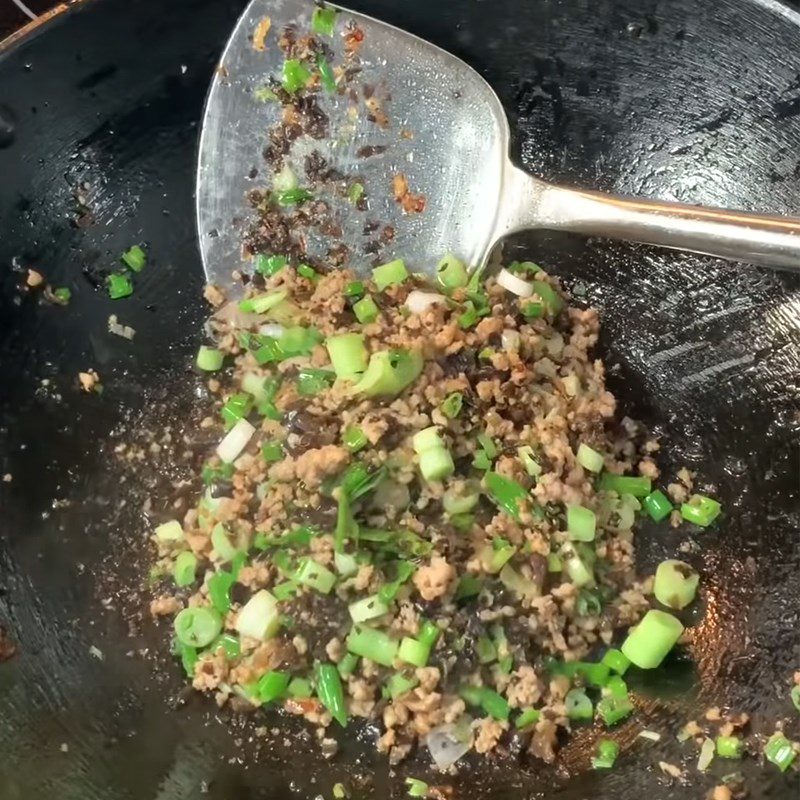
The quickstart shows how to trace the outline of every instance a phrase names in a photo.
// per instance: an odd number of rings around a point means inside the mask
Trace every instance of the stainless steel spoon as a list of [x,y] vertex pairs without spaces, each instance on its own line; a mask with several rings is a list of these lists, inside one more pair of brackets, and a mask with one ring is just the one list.
[[[319,94],[320,104],[330,119],[329,136],[324,141],[300,138],[288,158],[302,182],[304,157],[315,148],[340,172],[357,176],[367,189],[368,212],[340,208],[344,239],[353,250],[351,266],[364,272],[374,259],[364,229],[365,218],[391,223],[396,236],[381,253],[382,260],[402,256],[413,271],[432,273],[440,256],[451,251],[476,268],[483,268],[494,246],[508,234],[525,229],[546,228],[653,244],[767,266],[800,271],[800,218],[787,218],[620,197],[550,185],[519,170],[508,158],[509,128],[501,103],[485,79],[459,59],[418,37],[363,15],[340,8],[334,36],[327,40],[334,51],[333,64],[342,63],[344,30],[355,24],[364,34],[358,85],[372,90],[371,113],[363,93]],[[307,32],[313,7],[309,0],[253,0],[238,21],[224,52],[209,93],[201,137],[197,181],[197,214],[204,268],[209,281],[228,287],[232,270],[243,266],[240,247],[247,214],[245,192],[268,181],[261,156],[269,127],[279,120],[279,104],[259,101],[257,91],[271,76],[280,76],[284,58],[275,37],[289,22]],[[404,213],[392,194],[393,178],[403,174],[411,191],[425,197],[423,213]],[[253,45],[254,31],[268,17],[271,24],[262,50]],[[376,107],[389,118],[385,126],[374,112]],[[324,249],[322,241],[309,246]]]

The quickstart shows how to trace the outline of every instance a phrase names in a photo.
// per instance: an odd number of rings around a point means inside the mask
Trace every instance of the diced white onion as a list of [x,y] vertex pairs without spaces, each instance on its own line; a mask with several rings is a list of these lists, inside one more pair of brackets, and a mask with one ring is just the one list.
[[501,335],[501,341],[503,349],[507,351],[518,351],[520,348],[520,335],[518,331],[513,329],[505,329]]
[[426,743],[432,758],[438,769],[444,771],[448,769],[470,750],[471,744],[469,738],[459,737],[457,727],[452,724],[445,724],[430,731],[426,738]]
[[433,305],[438,304],[445,304],[446,298],[438,293],[424,292],[418,290],[414,290],[409,293],[405,304],[411,312],[419,314],[423,312]]
[[501,269],[496,282],[501,286],[519,297],[526,298],[532,296],[534,292],[533,285],[522,279],[505,269]]
[[217,447],[217,454],[224,463],[232,463],[241,453],[247,445],[255,432],[254,426],[244,419],[240,419],[226,435]]
[[655,742],[660,741],[662,735],[657,732],[648,730],[643,730],[639,732],[638,737],[647,739]]
[[266,590],[261,590],[254,594],[240,611],[236,620],[236,629],[241,635],[258,640],[270,638],[276,634],[280,627],[280,615],[276,598]]
[[280,338],[284,332],[284,327],[276,323],[265,323],[259,327],[259,332],[260,334],[274,338]]

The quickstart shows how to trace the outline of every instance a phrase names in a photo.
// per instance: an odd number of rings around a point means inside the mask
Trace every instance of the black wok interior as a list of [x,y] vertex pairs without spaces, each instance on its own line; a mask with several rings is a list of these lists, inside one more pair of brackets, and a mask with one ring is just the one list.
[[[196,434],[191,358],[202,338],[202,278],[193,217],[194,152],[206,88],[221,47],[244,4],[233,0],[96,0],[76,6],[0,53],[0,474],[13,477],[0,485],[0,622],[18,645],[18,655],[0,666],[0,799],[53,797],[61,800],[330,797],[331,784],[343,780],[360,797],[402,797],[406,791],[372,750],[369,729],[344,741],[345,754],[327,763],[293,722],[285,745],[259,747],[248,724],[232,733],[210,700],[183,697],[180,671],[166,653],[166,632],[147,622],[143,600],[129,590],[146,572],[148,519],[141,511],[149,480],[165,471],[155,454],[132,478],[112,451],[135,430],[169,424],[191,437]],[[635,742],[607,776],[586,771],[586,732],[576,735],[561,771],[510,756],[481,765],[476,759],[454,779],[459,798],[699,798],[732,767],[715,762],[705,777],[695,770],[696,750],[673,741],[678,727],[712,704],[754,715],[754,730],[769,732],[780,717],[797,738],[798,718],[787,699],[791,673],[800,667],[800,483],[798,476],[800,413],[800,278],[642,247],[538,233],[508,243],[509,254],[526,254],[562,277],[580,300],[600,307],[604,325],[600,351],[623,409],[662,434],[664,468],[697,468],[701,487],[721,498],[726,513],[720,526],[691,535],[664,527],[643,530],[638,541],[643,572],[691,537],[699,547],[690,557],[705,578],[688,646],[662,670],[635,683],[642,721],[664,734],[660,743]],[[450,0],[443,2],[364,0],[352,6],[400,25],[465,58],[493,84],[511,116],[514,155],[531,171],[553,181],[662,198],[785,213],[800,213],[800,15],[774,0]],[[93,284],[131,243],[145,241],[152,256],[132,298],[115,302]],[[800,780],[749,759],[743,766],[753,798],[796,798]],[[45,305],[19,288],[30,265],[74,294],[68,308]],[[76,189],[87,182],[95,224],[76,227]],[[668,783],[656,766],[659,759],[688,765],[691,784]],[[113,312],[138,331],[134,343],[107,334],[106,320]],[[97,369],[106,390],[100,396],[80,392],[76,373]],[[422,757],[399,772],[435,780]]]

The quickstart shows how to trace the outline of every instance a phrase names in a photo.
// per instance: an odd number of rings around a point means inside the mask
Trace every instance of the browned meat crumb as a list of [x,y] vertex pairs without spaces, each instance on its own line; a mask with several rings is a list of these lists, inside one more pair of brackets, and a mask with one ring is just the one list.
[[0,625],[0,663],[10,660],[17,652],[17,647],[16,643],[12,641],[4,627]]
[[455,577],[455,569],[443,558],[439,556],[434,556],[428,565],[420,567],[415,573],[413,577],[414,584],[424,600],[434,600],[447,592]]
[[395,201],[400,205],[404,212],[408,214],[415,213],[420,213],[424,210],[426,201],[424,195],[418,194],[414,194],[410,191],[406,177],[402,174],[398,173],[392,178],[392,190]]
[[269,16],[264,16],[257,24],[252,35],[253,46],[256,51],[263,52],[265,49],[265,41],[271,27],[271,20]]
[[150,604],[150,613],[153,617],[171,615],[176,614],[183,606],[181,602],[173,596],[163,595],[152,600]]
[[98,389],[100,379],[98,374],[95,370],[91,369],[87,371],[78,373],[78,379],[82,390],[89,393]]
[[680,779],[683,775],[683,771],[680,767],[665,761],[659,761],[658,766],[665,775],[675,779]]
[[482,754],[486,753],[493,749],[508,726],[506,723],[490,718],[485,718],[476,723],[477,736],[475,740],[474,747],[477,753]]
[[44,281],[44,276],[39,272],[33,269],[27,269],[26,285],[30,288],[36,288],[42,285]]

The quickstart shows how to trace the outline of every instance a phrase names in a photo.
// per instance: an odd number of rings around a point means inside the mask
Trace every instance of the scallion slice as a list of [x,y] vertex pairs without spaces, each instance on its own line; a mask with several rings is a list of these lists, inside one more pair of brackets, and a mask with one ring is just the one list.
[[184,587],[192,584],[195,579],[196,570],[198,561],[196,556],[190,551],[185,551],[178,554],[175,561],[173,574],[176,585],[180,587]]
[[367,369],[368,355],[364,342],[364,335],[357,333],[347,333],[335,336],[328,337],[325,343],[337,378],[348,380],[355,380]]
[[699,575],[690,565],[678,560],[671,559],[660,563],[656,571],[654,583],[654,593],[656,598],[661,604],[673,609],[682,609],[692,603],[695,598],[699,582]]
[[212,372],[221,369],[224,359],[224,355],[219,349],[206,346],[201,346],[198,351],[196,359],[196,364],[198,368],[204,371]]
[[586,542],[594,540],[596,529],[596,517],[594,512],[587,508],[577,505],[567,505],[567,530],[571,539],[575,541],[582,541]]
[[207,646],[218,636],[222,629],[222,618],[214,609],[203,607],[192,607],[184,609],[177,614],[174,621],[174,631],[181,644],[191,647],[200,648]]
[[622,652],[633,664],[642,669],[651,669],[659,666],[665,657],[678,641],[684,629],[682,623],[672,615],[656,609],[650,609],[639,624],[631,629],[621,648]]
[[687,503],[683,503],[680,509],[682,518],[687,521],[702,527],[707,527],[718,517],[721,512],[721,505],[716,500],[702,495],[696,494],[691,497]]
[[440,261],[437,266],[437,278],[442,287],[447,291],[466,286],[469,280],[466,267],[463,261],[451,254],[446,254]]
[[577,461],[586,469],[591,472],[598,473],[602,471],[604,464],[604,456],[584,443],[580,443],[576,456]]
[[349,652],[368,659],[384,666],[391,667],[398,652],[398,642],[390,637],[384,632],[364,626],[354,625],[346,640],[346,645]]
[[402,259],[397,259],[374,268],[372,271],[374,281],[378,291],[382,291],[391,286],[403,283],[409,276],[408,271]]
[[348,608],[351,618],[354,623],[359,623],[382,616],[390,611],[388,605],[377,595],[373,595],[349,604]]

